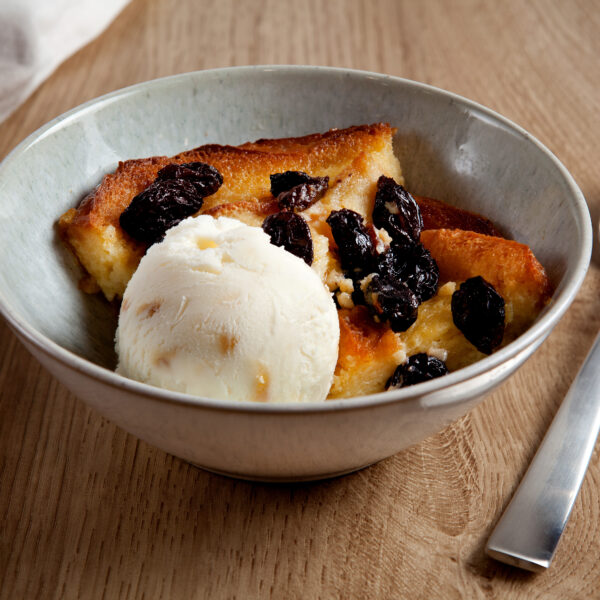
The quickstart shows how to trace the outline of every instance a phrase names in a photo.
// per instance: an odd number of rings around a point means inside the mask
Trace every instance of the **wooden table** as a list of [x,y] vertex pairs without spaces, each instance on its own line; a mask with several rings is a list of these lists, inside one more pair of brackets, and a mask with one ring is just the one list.
[[[326,482],[298,485],[265,485],[232,480],[203,472],[128,435],[86,407],[47,373],[16,340],[2,320],[0,330],[0,598],[449,598],[600,598],[600,462],[596,453],[550,571],[534,576],[499,564],[483,556],[484,543],[521,477],[600,326],[600,260],[598,250],[576,301],[549,338],[520,371],[464,418],[424,442],[359,473]],[[522,125],[556,153],[580,184],[595,222],[600,214],[600,2],[592,0],[483,1],[479,0],[295,0],[133,0],[102,35],[66,62],[0,128],[0,157],[43,123],[81,102],[126,85],[179,72],[232,65],[277,63],[320,64],[371,70],[423,81],[478,101]]]

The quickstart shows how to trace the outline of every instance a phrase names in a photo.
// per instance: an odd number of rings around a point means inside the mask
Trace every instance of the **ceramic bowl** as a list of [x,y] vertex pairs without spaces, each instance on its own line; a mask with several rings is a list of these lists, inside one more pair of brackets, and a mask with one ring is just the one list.
[[[426,85],[384,75],[330,68],[277,66],[232,68],[184,74],[140,84],[93,100],[53,120],[22,142],[0,165],[0,307],[11,328],[36,358],[78,397],[124,429],[154,445],[209,470],[239,477],[267,480],[316,479],[349,472],[383,459],[435,432],[465,413],[520,366],[544,340],[572,301],[585,275],[591,253],[591,224],[585,200],[569,173],[546,148],[521,128],[478,104]],[[209,142],[231,144],[267,137],[288,137],[384,120],[397,128],[394,144],[411,192],[434,197],[489,216],[509,237],[528,244],[544,265],[556,289],[552,301],[529,330],[512,343],[482,361],[437,380],[396,391],[314,405],[262,405],[210,400],[163,390],[123,378],[113,372],[115,312],[101,297],[87,295],[78,290],[79,267],[57,238],[55,222],[62,213],[74,205],[123,159],[172,154]]]

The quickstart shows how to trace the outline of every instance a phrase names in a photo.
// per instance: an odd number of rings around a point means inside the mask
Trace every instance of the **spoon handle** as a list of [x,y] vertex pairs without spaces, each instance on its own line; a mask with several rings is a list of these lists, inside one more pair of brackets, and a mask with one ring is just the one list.
[[531,571],[542,571],[550,566],[558,542],[567,522],[589,463],[600,427],[600,333],[561,405],[521,483],[486,544],[486,553],[493,558],[508,564]]

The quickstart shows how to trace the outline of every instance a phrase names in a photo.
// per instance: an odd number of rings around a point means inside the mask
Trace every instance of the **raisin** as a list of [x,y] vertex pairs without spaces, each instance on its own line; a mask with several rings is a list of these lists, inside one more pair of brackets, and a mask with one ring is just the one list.
[[381,320],[389,322],[392,331],[399,332],[407,330],[417,319],[419,301],[415,294],[406,284],[397,281],[392,282],[375,274],[365,281],[364,290],[364,298],[371,311]]
[[270,175],[271,188],[271,194],[276,197],[283,192],[290,190],[294,187],[306,183],[314,183],[320,180],[326,179],[328,183],[328,178],[314,178],[302,171],[286,171],[281,173],[275,173]]
[[327,190],[328,186],[328,178],[322,178],[324,182],[312,183],[304,183],[294,187],[287,191],[280,193],[277,198],[280,210],[294,210],[299,212],[304,210],[313,204],[323,196]]
[[166,166],[159,171],[157,175],[157,180],[171,180],[175,179],[180,180],[186,180],[193,184],[200,196],[204,198],[213,194],[220,188],[223,182],[223,178],[220,172],[214,167],[208,164],[200,162],[194,162],[190,163],[176,164],[173,163]]
[[366,301],[364,293],[360,286],[361,285],[355,285],[352,293],[351,294],[351,299],[355,305],[367,305],[367,301]]
[[422,244],[403,245],[393,242],[385,253],[379,255],[377,269],[381,276],[391,280],[398,280],[404,283],[417,295],[419,302],[423,302],[431,298],[436,294],[439,280],[439,270],[436,262]]
[[129,205],[120,216],[119,221],[124,231],[138,241],[150,244],[160,241],[167,230],[198,211],[203,206],[203,198],[216,192],[223,183],[223,179],[219,171],[210,165],[199,162],[180,164],[169,164],[159,171],[155,180],[152,184],[132,199]]
[[396,368],[392,376],[388,379],[385,389],[394,389],[408,386],[427,381],[447,374],[448,370],[444,362],[425,353],[419,353],[409,357],[407,361]]
[[185,179],[156,181],[135,197],[120,216],[119,221],[121,226],[125,232],[138,241],[151,244],[161,241],[167,230],[198,211],[203,203],[203,198],[198,194],[194,185]]
[[329,177],[313,177],[302,171],[288,171],[281,173],[275,173],[270,176],[271,184],[271,192],[277,199],[279,204],[280,210],[289,210],[302,211],[310,206],[324,195],[328,188]]
[[348,209],[331,212],[327,219],[334,239],[338,247],[342,269],[355,278],[361,278],[375,270],[375,251],[371,237],[363,222],[363,217],[358,213]]
[[467,279],[452,295],[451,306],[452,315],[454,323],[466,338],[470,342],[481,352],[489,354],[502,343],[505,325],[505,304],[503,299],[493,286],[480,276]]
[[273,244],[282,247],[289,252],[301,258],[310,266],[313,260],[313,249],[312,238],[309,226],[302,216],[291,212],[279,212],[268,216],[264,221],[261,228],[269,235]]
[[391,178],[382,175],[378,180],[373,213],[373,222],[376,227],[385,229],[396,243],[405,245],[418,242],[423,225],[419,207],[413,197],[400,185]]

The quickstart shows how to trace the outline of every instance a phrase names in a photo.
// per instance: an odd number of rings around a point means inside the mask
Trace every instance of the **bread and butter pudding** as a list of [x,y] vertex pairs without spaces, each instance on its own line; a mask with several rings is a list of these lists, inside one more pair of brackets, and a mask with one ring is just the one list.
[[[124,161],[82,203],[59,218],[60,232],[87,272],[81,286],[88,292],[101,291],[108,300],[123,301],[117,337],[121,372],[148,383],[212,397],[267,401],[311,401],[358,396],[423,381],[469,365],[514,339],[530,325],[550,298],[551,286],[542,266],[527,246],[502,237],[488,219],[432,199],[411,196],[405,189],[401,168],[392,148],[393,129],[387,124],[373,124],[295,138],[265,140],[234,146],[208,145],[173,156]],[[245,295],[243,289],[222,295],[204,293],[196,311],[186,309],[191,298],[211,278],[230,271],[229,262],[247,263],[239,285],[263,291]],[[170,261],[166,248],[172,246],[186,252],[178,240],[192,240],[198,259],[170,282],[154,285],[154,271]],[[309,357],[327,365],[325,370],[314,368],[320,392],[275,385],[283,373],[296,382],[290,371]],[[313,318],[306,312],[289,310],[290,328],[277,321],[280,310],[268,299],[279,294],[280,302],[308,302],[308,289],[323,309]],[[292,266],[269,274],[247,262],[255,252]],[[181,322],[185,312],[185,329],[201,340],[170,344],[161,340]],[[228,235],[251,239],[247,254],[227,250],[233,243]],[[239,388],[232,390],[237,364],[245,374]],[[288,270],[287,292],[272,282]],[[203,272],[200,283],[191,285],[186,270]],[[320,279],[327,301],[313,286]],[[213,220],[217,228],[238,233],[216,233],[211,229]],[[261,319],[261,323],[241,324],[244,319]],[[289,346],[298,340],[298,358]],[[287,364],[274,357],[290,354]],[[137,348],[142,348],[130,361],[127,356]],[[254,307],[246,314],[244,299]],[[252,350],[241,350],[243,338]],[[227,297],[231,302],[231,314],[226,313]],[[329,349],[319,358],[320,346]],[[311,378],[303,365],[302,377]],[[263,247],[270,240],[274,251]],[[338,323],[331,324],[332,309]],[[239,321],[227,329],[223,323]],[[300,326],[311,335],[302,337]]]

